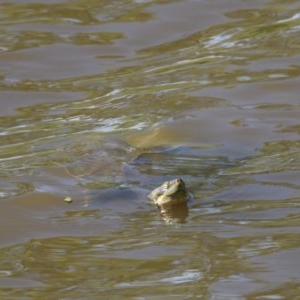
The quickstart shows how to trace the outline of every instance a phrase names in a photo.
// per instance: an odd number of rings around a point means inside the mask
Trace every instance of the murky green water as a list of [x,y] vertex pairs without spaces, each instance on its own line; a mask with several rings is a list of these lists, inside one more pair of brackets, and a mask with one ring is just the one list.
[[[0,3],[0,218],[0,297],[4,299],[191,299],[256,299],[299,299],[300,268],[299,135],[299,93],[300,1],[40,1],[36,2],[16,0]],[[146,198],[146,194],[165,180],[182,177],[194,195],[194,201],[187,207],[180,207],[162,215]],[[64,202],[65,197],[72,197],[72,203]],[[117,192],[119,196],[110,198],[110,192]]]

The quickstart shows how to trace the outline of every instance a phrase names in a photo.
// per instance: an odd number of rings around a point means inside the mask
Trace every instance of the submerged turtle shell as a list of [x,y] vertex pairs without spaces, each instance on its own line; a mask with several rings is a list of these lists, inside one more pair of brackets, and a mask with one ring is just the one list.
[[100,150],[94,151],[91,153],[87,153],[75,161],[71,163],[64,165],[65,170],[72,176],[83,181],[87,181],[91,182],[96,181],[117,182],[124,181],[125,177],[130,175],[134,176],[135,172],[127,163],[133,160],[137,155],[136,150],[124,141],[114,139],[105,141],[99,146]]

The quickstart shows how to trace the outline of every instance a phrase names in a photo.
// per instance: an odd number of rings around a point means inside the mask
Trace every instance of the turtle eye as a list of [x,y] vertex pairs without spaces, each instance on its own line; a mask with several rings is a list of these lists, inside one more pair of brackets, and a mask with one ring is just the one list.
[[168,188],[170,184],[167,180],[163,185],[164,188]]

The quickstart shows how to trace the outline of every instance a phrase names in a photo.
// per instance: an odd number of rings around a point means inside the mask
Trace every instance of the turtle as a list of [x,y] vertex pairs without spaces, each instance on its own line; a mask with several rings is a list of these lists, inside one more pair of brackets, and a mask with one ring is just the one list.
[[[118,139],[110,139],[102,142],[100,149],[84,155],[79,159],[63,166],[67,173],[78,180],[88,188],[94,189],[90,182],[98,182],[97,191],[101,190],[101,198],[108,200],[115,198],[113,197],[131,198],[135,197],[136,193],[125,186],[127,182],[141,181],[142,175],[137,172],[129,163],[138,157],[138,151],[126,142]],[[182,178],[177,178],[169,181],[166,181],[147,195],[150,200],[158,207],[170,207],[187,203],[192,197]],[[145,180],[147,180],[147,176],[144,176]],[[101,182],[99,184],[99,178]]]
[[189,191],[186,187],[185,182],[180,178],[178,178],[173,180],[164,182],[162,185],[154,189],[148,196],[157,206],[162,207],[177,205],[180,205],[185,203],[189,200],[191,199],[191,195]]

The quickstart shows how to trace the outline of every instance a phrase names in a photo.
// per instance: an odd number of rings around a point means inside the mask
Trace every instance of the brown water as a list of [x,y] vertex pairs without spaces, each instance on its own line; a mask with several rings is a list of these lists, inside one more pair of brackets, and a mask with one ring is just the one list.
[[[300,1],[177,1],[93,1],[45,1],[13,0],[0,3],[0,177],[1,218],[0,241],[0,299],[231,299],[300,299],[300,201],[300,138],[300,98],[299,94],[300,54]],[[194,195],[194,200],[190,205],[162,215],[145,198],[145,194],[165,179],[182,177]],[[105,191],[118,192],[120,196],[110,200]],[[74,201],[69,204],[63,200],[70,195]],[[115,137],[126,142],[114,142]]]

